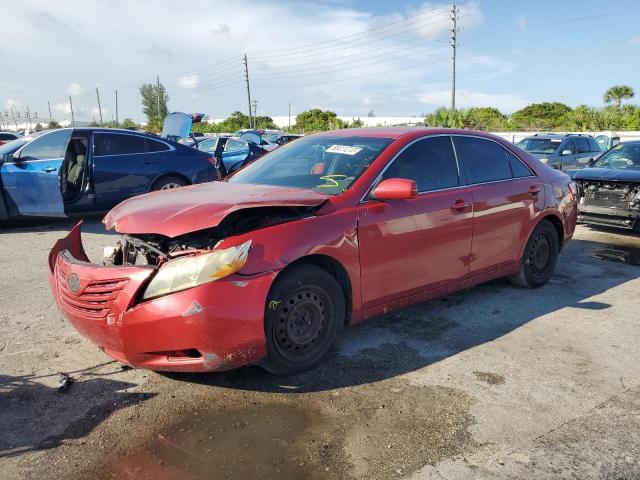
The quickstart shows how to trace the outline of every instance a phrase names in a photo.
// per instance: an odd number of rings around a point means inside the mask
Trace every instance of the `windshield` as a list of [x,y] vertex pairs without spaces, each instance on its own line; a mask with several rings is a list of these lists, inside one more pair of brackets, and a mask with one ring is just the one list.
[[640,143],[633,143],[625,144],[623,143],[616,146],[601,156],[593,166],[598,168],[621,169],[640,169]]
[[311,189],[333,195],[343,192],[364,172],[385,148],[393,142],[392,138],[352,137],[332,137],[323,135],[306,137],[275,150],[231,177],[228,181],[234,183],[259,184]]
[[561,139],[527,138],[517,143],[517,146],[530,153],[549,154],[555,153],[561,142]]

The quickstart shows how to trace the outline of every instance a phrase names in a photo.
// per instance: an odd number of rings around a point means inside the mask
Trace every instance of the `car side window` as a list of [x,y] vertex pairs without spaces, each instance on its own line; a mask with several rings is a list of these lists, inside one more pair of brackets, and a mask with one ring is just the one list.
[[95,139],[94,155],[98,156],[111,155],[121,155],[156,152],[169,150],[169,148],[165,143],[144,137],[135,135],[110,133],[101,134],[97,132]]
[[511,169],[504,148],[496,142],[482,138],[467,136],[454,137],[457,154],[462,158],[468,182],[471,184],[483,183],[508,179],[512,178]]
[[534,175],[526,164],[505,148],[505,152],[511,168],[512,173],[514,178],[520,178],[532,176]]
[[168,145],[163,142],[158,141],[151,139],[147,138],[145,139],[146,145],[146,151],[150,153],[153,152],[158,152],[167,151],[171,148]]
[[382,179],[399,178],[414,180],[417,185],[418,192],[424,192],[454,187],[460,185],[458,168],[450,136],[439,136],[422,139],[408,146],[393,162],[383,174]]
[[239,150],[246,149],[248,144],[243,141],[229,139],[226,143],[224,149],[225,152],[237,151]]
[[561,153],[565,151],[565,150],[569,150],[571,153],[568,154],[572,155],[576,153],[575,143],[572,139],[565,141],[560,150]]
[[578,154],[585,153],[589,153],[590,149],[589,144],[586,138],[576,138],[575,141],[577,152]]
[[20,161],[64,158],[72,129],[66,129],[64,130],[57,130],[43,135],[31,141],[18,152],[18,157]]

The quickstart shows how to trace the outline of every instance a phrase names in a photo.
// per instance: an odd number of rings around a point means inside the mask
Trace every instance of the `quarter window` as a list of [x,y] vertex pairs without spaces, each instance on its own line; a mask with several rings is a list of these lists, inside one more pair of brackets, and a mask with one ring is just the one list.
[[101,134],[99,133],[95,135],[95,142],[94,153],[96,156],[109,155],[120,155],[157,152],[169,150],[169,147],[164,143],[141,136],[125,134]]
[[410,145],[397,157],[383,175],[383,179],[396,178],[403,178],[415,181],[419,192],[423,192],[454,187],[460,185],[457,165],[450,137],[446,136],[439,136],[420,140]]
[[72,132],[71,128],[63,130],[59,130],[44,134],[28,143],[19,153],[19,159],[22,161],[30,160],[55,159],[64,158],[66,151],[68,142]]
[[519,178],[533,176],[531,170],[519,159],[515,155],[509,151],[505,149],[505,152],[507,156],[512,172],[514,178]]
[[472,184],[503,180],[512,178],[511,169],[504,148],[496,142],[477,137],[469,137],[462,136],[458,137],[454,137],[455,141],[456,150],[463,161],[468,182]]

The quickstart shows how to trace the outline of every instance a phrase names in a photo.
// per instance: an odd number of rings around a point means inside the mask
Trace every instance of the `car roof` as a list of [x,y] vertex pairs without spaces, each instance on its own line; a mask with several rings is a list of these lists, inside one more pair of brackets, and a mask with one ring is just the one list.
[[453,135],[471,135],[486,138],[502,140],[501,138],[486,132],[474,130],[453,129],[436,127],[366,127],[364,128],[359,128],[332,130],[327,131],[316,134],[323,136],[346,137],[356,136],[378,138],[387,138],[398,139],[404,136],[409,136],[418,137],[428,135],[446,134]]
[[562,139],[572,137],[593,137],[588,134],[576,134],[572,133],[568,134],[558,133],[544,133],[542,134],[534,134],[525,138],[529,138],[552,139]]

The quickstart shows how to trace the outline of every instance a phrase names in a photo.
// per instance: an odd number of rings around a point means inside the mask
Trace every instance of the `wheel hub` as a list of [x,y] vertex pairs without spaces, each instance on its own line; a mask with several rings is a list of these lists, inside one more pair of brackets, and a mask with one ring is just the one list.
[[534,241],[529,258],[531,265],[536,272],[541,272],[547,265],[549,261],[551,251],[549,242],[546,236],[540,235]]
[[325,308],[321,296],[316,292],[310,289],[303,289],[296,292],[284,301],[279,311],[277,328],[275,334],[276,343],[280,349],[294,355],[301,355],[307,352],[320,336],[326,323],[325,318]]

